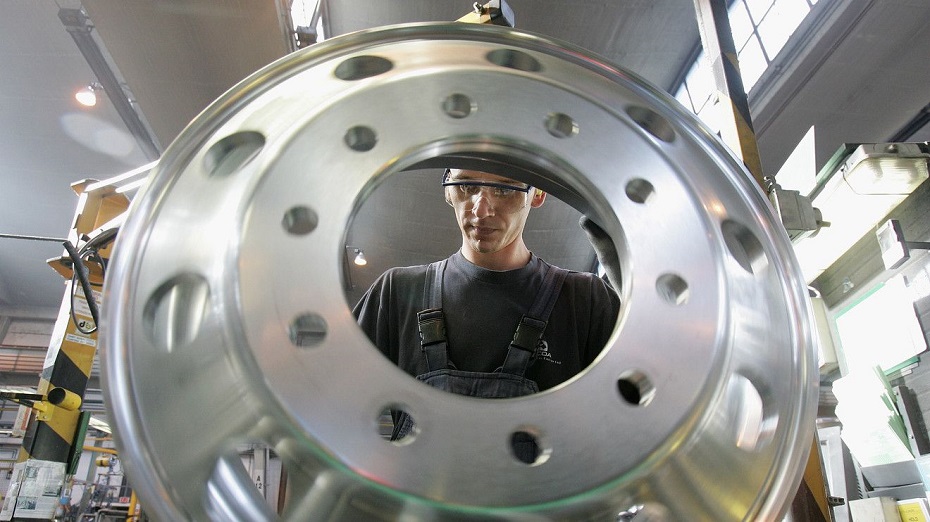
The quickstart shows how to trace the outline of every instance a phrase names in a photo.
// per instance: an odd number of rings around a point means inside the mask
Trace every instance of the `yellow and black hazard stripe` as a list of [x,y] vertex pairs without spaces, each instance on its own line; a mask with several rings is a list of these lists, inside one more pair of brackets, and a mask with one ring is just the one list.
[[764,188],[762,167],[747,96],[739,69],[737,54],[730,26],[728,14],[728,3],[724,0],[695,0],[696,12],[704,50],[710,63],[717,87],[717,100],[721,107],[729,109],[721,120],[722,126],[721,132],[724,142],[741,157],[746,167],[760,186]]
[[764,186],[761,160],[749,106],[748,97],[744,90],[735,49],[722,54],[722,67],[729,87],[726,92],[720,91],[718,96],[721,104],[728,103],[731,109],[729,114],[733,116],[733,122],[740,155],[746,167],[760,186]]
[[[126,195],[114,190],[114,186],[88,179],[73,183],[71,188],[80,196],[72,229],[69,234],[66,255],[48,260],[48,264],[68,281],[37,392],[48,399],[34,408],[23,442],[18,461],[33,459],[69,463],[81,448],[84,430],[88,416],[78,410],[86,388],[97,346],[95,314],[83,294],[84,290],[95,284],[98,288],[102,282],[105,261],[109,256],[109,248],[121,222],[120,218],[129,206],[129,200]],[[93,244],[98,266],[88,265],[87,281],[77,284],[76,271],[82,263],[82,250]],[[65,401],[59,403],[51,397],[63,394]],[[71,253],[80,246],[77,257]]]
[[[42,373],[37,391],[40,395],[47,396],[52,389],[63,389],[83,397],[88,381],[96,350],[97,338],[96,331],[89,334],[81,332],[72,320],[71,307],[71,293],[69,288],[60,310],[53,337],[53,343],[58,342],[58,347],[51,346],[50,350],[57,351],[55,357],[48,361]],[[47,410],[30,424],[24,437],[18,461],[22,462],[30,458],[60,462],[68,462],[75,443],[81,412],[48,405]]]

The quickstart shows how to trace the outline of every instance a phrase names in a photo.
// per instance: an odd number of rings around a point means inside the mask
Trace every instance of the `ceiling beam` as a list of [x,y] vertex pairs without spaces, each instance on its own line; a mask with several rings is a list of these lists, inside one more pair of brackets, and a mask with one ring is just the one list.
[[117,77],[114,69],[107,60],[92,33],[94,27],[88,18],[81,9],[61,8],[59,12],[59,18],[73,39],[113,105],[148,160],[156,160],[161,154],[161,148],[153,134],[149,130],[127,94],[127,89]]

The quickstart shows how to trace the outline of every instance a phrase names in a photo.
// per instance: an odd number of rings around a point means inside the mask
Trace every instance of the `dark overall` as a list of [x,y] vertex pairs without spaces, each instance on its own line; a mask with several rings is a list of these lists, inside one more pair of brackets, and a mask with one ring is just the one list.
[[[424,298],[425,309],[418,314],[421,349],[427,361],[427,372],[416,377],[420,381],[447,392],[480,398],[506,398],[517,397],[539,392],[536,382],[524,376],[533,359],[537,345],[543,334],[553,307],[567,274],[565,270],[549,265],[532,307],[521,319],[509,346],[502,366],[492,372],[473,372],[457,370],[448,357],[448,346],[442,308],[442,280],[447,261],[443,260],[429,265],[426,275]],[[513,442],[514,452],[523,462],[533,462],[538,452],[535,442],[528,435],[523,438],[516,436]],[[395,427],[391,440],[397,440],[406,436],[413,427],[413,421],[405,412],[399,412],[395,417]]]

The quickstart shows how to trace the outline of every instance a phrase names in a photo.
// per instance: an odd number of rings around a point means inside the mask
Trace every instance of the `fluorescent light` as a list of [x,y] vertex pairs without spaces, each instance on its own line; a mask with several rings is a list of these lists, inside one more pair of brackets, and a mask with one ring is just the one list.
[[824,225],[819,231],[795,245],[795,250],[807,282],[811,282],[831,265],[865,234],[871,232],[880,221],[928,177],[928,162],[930,155],[922,150],[918,144],[866,144],[840,150],[844,157],[834,158],[819,176],[818,186],[812,193],[813,205],[821,211]]

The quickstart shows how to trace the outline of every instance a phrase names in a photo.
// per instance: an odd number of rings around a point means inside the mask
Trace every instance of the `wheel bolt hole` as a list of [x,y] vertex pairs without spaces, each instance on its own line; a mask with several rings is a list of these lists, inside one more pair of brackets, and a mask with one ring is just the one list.
[[334,73],[336,77],[345,81],[356,81],[380,75],[390,71],[393,67],[393,63],[389,60],[378,56],[366,55],[350,58],[344,61],[335,69]]
[[366,152],[373,149],[377,142],[377,136],[374,130],[369,127],[363,126],[356,126],[349,129],[344,136],[344,143],[351,149],[360,152]]
[[282,220],[282,227],[289,233],[295,235],[306,235],[313,231],[318,225],[318,216],[312,209],[302,206],[295,206],[287,211]]
[[644,204],[654,195],[655,191],[654,187],[650,182],[640,178],[636,178],[627,183],[625,188],[625,192],[628,198],[635,203]]
[[191,273],[183,273],[170,279],[158,287],[146,303],[143,313],[143,325],[152,343],[168,352],[190,345],[197,337],[210,312],[210,289],[207,281],[202,275]]
[[378,419],[379,434],[383,439],[388,440],[393,444],[397,446],[403,446],[409,444],[414,441],[420,432],[420,426],[415,422],[414,418],[403,405],[393,404],[384,408],[381,412]]
[[449,96],[443,101],[442,108],[445,114],[456,119],[461,119],[470,115],[476,108],[476,106],[469,97],[463,94],[456,93]]
[[724,241],[730,253],[740,266],[748,273],[756,275],[764,272],[768,265],[768,260],[761,242],[752,231],[745,226],[735,221],[728,219],[721,224]]
[[324,340],[327,334],[327,324],[323,317],[314,313],[308,313],[297,317],[291,322],[288,331],[291,342],[295,346],[303,348],[317,346]]
[[511,434],[510,441],[510,446],[512,454],[518,461],[528,465],[536,465],[541,464],[547,460],[549,456],[549,452],[543,449],[537,436],[529,431],[523,430],[517,430]]
[[650,379],[643,373],[639,371],[626,371],[618,378],[617,385],[617,389],[622,399],[627,403],[634,406],[645,406],[652,400],[655,394],[655,389]]
[[579,125],[570,116],[560,113],[552,113],[546,119],[546,127],[549,134],[557,138],[569,138],[578,134],[579,130]]
[[626,111],[629,117],[643,129],[655,137],[665,142],[670,143],[674,141],[676,134],[673,126],[662,116],[648,108],[635,106],[630,106]]
[[537,72],[542,70],[542,66],[539,61],[529,54],[519,51],[511,49],[498,49],[490,52],[486,56],[487,60],[496,65],[513,69],[529,72]]
[[227,136],[211,146],[204,157],[204,166],[210,177],[219,178],[225,178],[242,169],[257,156],[264,146],[265,138],[262,134],[252,131],[244,131]]
[[656,290],[664,301],[674,306],[681,306],[688,302],[690,292],[688,284],[684,279],[677,275],[668,273],[659,277],[656,283]]

